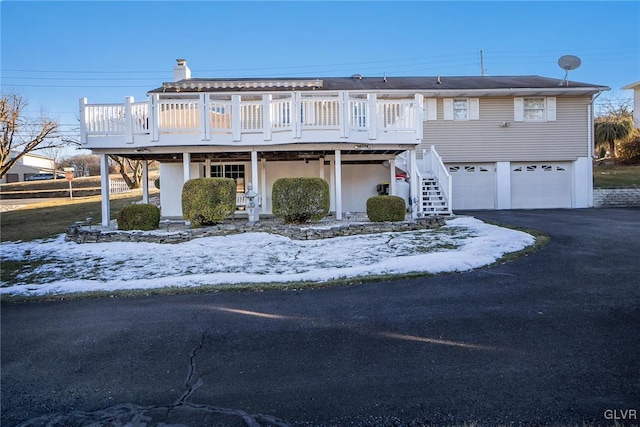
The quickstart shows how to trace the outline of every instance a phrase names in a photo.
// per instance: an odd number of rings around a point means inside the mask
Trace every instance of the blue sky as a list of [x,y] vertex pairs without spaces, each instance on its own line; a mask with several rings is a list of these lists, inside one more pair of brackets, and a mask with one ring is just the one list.
[[480,54],[482,49],[486,75],[539,75],[555,78],[565,77],[556,60],[562,55],[571,54],[582,58],[582,66],[568,75],[571,80],[609,86],[613,91],[602,97],[629,98],[632,92],[619,90],[622,86],[640,80],[640,2],[572,1],[501,2],[421,1],[408,2],[362,1],[328,2],[292,1],[285,2],[163,1],[126,2],[122,1],[52,1],[42,2],[5,0],[0,3],[1,35],[1,79],[3,91],[18,92],[28,99],[30,115],[43,110],[71,130],[77,122],[78,98],[87,97],[90,103],[123,102],[125,95],[145,100],[147,91],[171,80],[176,58],[186,58],[194,77],[303,77],[348,76],[358,72],[366,76],[481,75]]

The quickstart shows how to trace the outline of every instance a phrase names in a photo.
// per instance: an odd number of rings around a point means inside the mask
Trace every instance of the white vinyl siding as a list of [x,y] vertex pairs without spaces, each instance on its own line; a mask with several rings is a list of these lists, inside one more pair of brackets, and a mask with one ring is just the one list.
[[445,98],[443,101],[443,116],[444,120],[462,121],[475,120],[479,119],[479,98]]
[[514,121],[519,122],[537,122],[556,121],[556,97],[530,97],[524,98],[518,97],[514,99]]

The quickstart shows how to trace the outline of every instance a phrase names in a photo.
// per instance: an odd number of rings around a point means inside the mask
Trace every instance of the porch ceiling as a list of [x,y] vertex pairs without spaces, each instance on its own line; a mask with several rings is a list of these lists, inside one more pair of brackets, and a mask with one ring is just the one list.
[[[263,158],[269,161],[289,161],[316,160],[322,157],[329,157],[336,153],[332,150],[301,150],[279,151],[262,150],[257,152],[259,160]],[[251,161],[251,153],[246,151],[227,152],[197,153],[191,153],[191,162],[203,162],[207,159],[216,162],[247,162]],[[164,163],[182,163],[182,152],[174,153],[131,153],[121,154],[121,157],[125,157],[133,160],[141,160],[158,161]],[[407,150],[401,149],[352,149],[350,150],[341,150],[341,155],[349,155],[356,156],[360,155],[369,157],[362,162],[370,163],[370,156],[395,156]]]

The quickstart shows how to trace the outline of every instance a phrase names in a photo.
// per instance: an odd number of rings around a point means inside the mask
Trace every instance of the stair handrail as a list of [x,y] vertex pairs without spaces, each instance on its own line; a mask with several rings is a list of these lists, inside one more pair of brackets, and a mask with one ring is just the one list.
[[431,145],[429,151],[423,149],[423,167],[425,171],[430,171],[438,183],[443,192],[443,196],[446,201],[447,211],[450,215],[452,212],[451,206],[452,184],[451,176],[443,162],[441,157],[437,152],[434,145]]

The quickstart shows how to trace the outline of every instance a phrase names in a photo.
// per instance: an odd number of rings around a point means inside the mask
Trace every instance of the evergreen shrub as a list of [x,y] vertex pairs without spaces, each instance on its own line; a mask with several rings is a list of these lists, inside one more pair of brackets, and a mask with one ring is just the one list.
[[393,222],[402,221],[405,219],[406,211],[406,205],[404,199],[398,196],[383,195],[379,196],[373,196],[368,199],[366,205],[366,212],[370,221],[375,222],[385,222],[389,221]]
[[205,225],[214,225],[224,220],[234,213],[236,208],[236,185],[234,180],[230,178],[196,178],[188,181],[184,184],[182,192],[182,209],[184,219],[191,221],[192,228],[199,228]]
[[154,230],[158,228],[160,219],[160,211],[157,206],[149,204],[134,204],[123,207],[117,214],[117,222],[119,230],[144,230],[142,231]]
[[274,215],[283,219],[285,223],[296,223],[301,224],[322,219],[328,214],[330,205],[329,186],[326,180],[319,178],[300,177],[298,178],[281,178],[275,181],[272,191],[273,211]]

